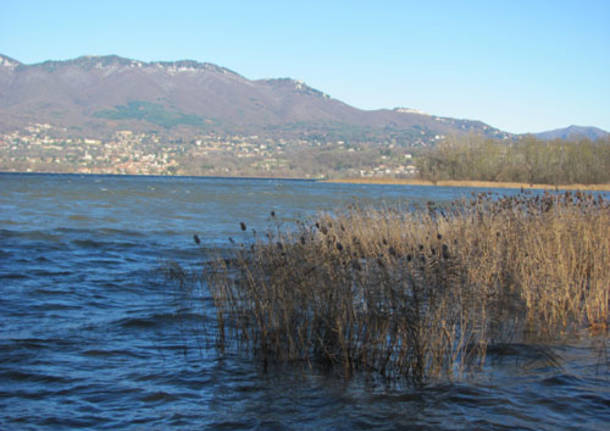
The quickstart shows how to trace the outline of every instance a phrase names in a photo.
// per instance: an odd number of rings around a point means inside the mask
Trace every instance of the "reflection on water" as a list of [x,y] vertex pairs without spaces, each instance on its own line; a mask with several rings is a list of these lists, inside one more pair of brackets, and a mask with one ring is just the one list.
[[302,181],[0,174],[0,429],[92,428],[129,429],[315,429],[604,429],[610,421],[610,392],[607,346],[591,348],[592,340],[584,336],[564,345],[539,350],[517,345],[492,348],[485,369],[456,382],[440,382],[418,389],[361,375],[347,381],[333,372],[296,366],[273,367],[266,373],[245,355],[230,353],[219,355],[215,348],[213,304],[204,290],[182,288],[164,277],[165,261],[174,260],[191,271],[201,271],[203,256],[192,235],[197,234],[204,250],[230,246],[227,237],[245,238],[238,224],[243,221],[249,229],[266,230],[272,209],[285,227],[299,217],[355,202],[378,205],[409,201],[403,205],[468,196],[470,189],[328,184]]

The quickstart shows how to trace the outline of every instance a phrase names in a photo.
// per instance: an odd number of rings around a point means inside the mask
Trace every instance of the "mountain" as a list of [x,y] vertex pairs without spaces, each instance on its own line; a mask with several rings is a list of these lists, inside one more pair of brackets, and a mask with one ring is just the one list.
[[427,115],[411,109],[402,108],[367,111],[350,106],[300,81],[287,78],[251,80],[229,69],[212,64],[187,60],[171,62],[147,62],[111,56],[86,56],[64,61],[49,61],[28,65],[5,56],[0,56],[0,131],[19,129],[34,123],[46,123],[65,129],[71,134],[103,137],[119,130],[154,131],[171,136],[186,136],[204,133],[229,134],[255,134],[260,136],[360,140],[395,139],[406,144],[424,143],[438,139],[439,135],[473,133],[493,137],[507,137],[506,133],[480,122]]
[[610,138],[610,133],[595,127],[588,127],[572,125],[568,127],[546,131],[534,134],[537,138],[544,140],[565,139],[580,139],[587,138],[585,139],[595,140],[603,138]]

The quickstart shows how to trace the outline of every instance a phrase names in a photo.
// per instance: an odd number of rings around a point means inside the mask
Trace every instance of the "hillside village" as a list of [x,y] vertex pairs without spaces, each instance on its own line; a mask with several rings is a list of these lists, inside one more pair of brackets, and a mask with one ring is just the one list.
[[68,137],[66,129],[59,128],[47,123],[37,123],[20,130],[0,135],[0,171],[115,174],[293,177],[304,178],[373,177],[408,177],[416,174],[410,150],[393,142],[347,142],[342,140],[330,141],[264,138],[257,136],[219,136],[212,134],[198,136],[192,139],[174,138],[164,138],[155,133],[139,133],[129,130],[116,131],[109,139]]

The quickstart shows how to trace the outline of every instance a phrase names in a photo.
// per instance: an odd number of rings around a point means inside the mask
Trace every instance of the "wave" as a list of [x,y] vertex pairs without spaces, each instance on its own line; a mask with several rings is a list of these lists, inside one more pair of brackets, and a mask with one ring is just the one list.
[[51,231],[35,230],[16,230],[0,229],[0,240],[9,239],[22,239],[34,241],[55,242],[59,242],[62,240],[62,236],[58,234]]
[[136,328],[147,329],[151,328],[162,327],[169,324],[173,324],[177,323],[182,324],[188,322],[204,322],[209,319],[204,315],[199,313],[184,311],[186,312],[168,313],[157,313],[144,316],[122,318],[113,322],[112,325],[124,328]]
[[76,380],[67,378],[60,376],[49,374],[38,373],[30,371],[14,370],[8,370],[0,373],[0,380],[5,382],[10,381],[24,382],[23,381],[43,383],[60,383],[65,384],[74,382]]
[[112,349],[108,350],[102,349],[88,349],[81,352],[82,355],[86,357],[104,358],[121,357],[129,356],[130,357],[141,358],[145,358],[146,355],[137,352],[133,350],[125,349]]

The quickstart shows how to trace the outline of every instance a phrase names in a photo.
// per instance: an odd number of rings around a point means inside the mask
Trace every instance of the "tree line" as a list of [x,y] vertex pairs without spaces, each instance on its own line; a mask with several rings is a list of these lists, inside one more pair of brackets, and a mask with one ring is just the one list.
[[544,141],[529,135],[514,141],[499,141],[476,136],[458,137],[451,137],[441,142],[433,148],[419,154],[416,163],[421,178],[432,181],[453,180],[501,181],[546,184],[600,184],[610,182],[610,138],[593,141],[586,139]]

